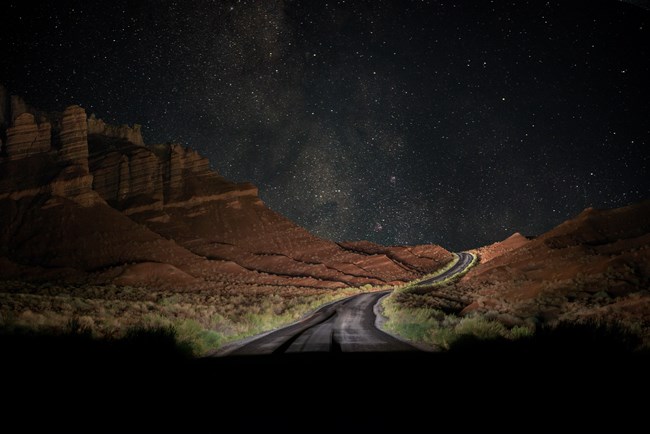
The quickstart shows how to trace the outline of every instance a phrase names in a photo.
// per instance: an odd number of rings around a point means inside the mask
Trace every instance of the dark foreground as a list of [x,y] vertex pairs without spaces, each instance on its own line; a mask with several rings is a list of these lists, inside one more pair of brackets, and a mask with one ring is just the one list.
[[399,353],[309,353],[229,357],[196,360],[186,359],[170,347],[152,346],[103,347],[66,341],[17,339],[2,337],[2,426],[14,428],[5,432],[113,432],[117,433],[168,432],[359,432],[517,432],[645,432],[646,401],[644,397],[649,387],[648,357],[628,355],[611,357],[601,354],[547,354],[480,350],[455,354]]

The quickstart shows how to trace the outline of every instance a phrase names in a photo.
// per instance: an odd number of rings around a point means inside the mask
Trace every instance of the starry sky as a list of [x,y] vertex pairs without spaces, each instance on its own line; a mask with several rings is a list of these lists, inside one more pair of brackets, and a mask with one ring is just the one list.
[[55,111],[75,102],[109,122],[142,124],[146,143],[174,141],[191,146],[210,158],[212,167],[231,180],[254,182],[267,205],[319,235],[334,240],[366,239],[385,244],[437,243],[456,251],[500,240],[518,230],[527,236],[542,233],[588,207],[617,207],[650,197],[650,83],[650,9],[647,1],[385,1],[245,0],[219,1],[7,1],[2,7],[0,82],[36,106]]

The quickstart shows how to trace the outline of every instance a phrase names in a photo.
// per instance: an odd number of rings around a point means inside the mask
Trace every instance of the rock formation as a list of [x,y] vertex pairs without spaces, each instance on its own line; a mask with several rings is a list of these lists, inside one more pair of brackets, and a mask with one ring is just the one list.
[[162,164],[156,155],[144,147],[135,147],[128,145],[128,149],[123,149],[122,152],[113,151],[106,154],[95,155],[91,161],[92,172],[94,177],[93,188],[109,203],[119,209],[128,213],[132,209],[136,210],[148,209],[161,209],[163,196],[163,187]]
[[118,126],[107,124],[102,120],[97,118],[93,113],[87,120],[88,132],[89,135],[97,135],[112,138],[125,140],[137,145],[144,146],[141,130],[141,125],[135,124],[131,127],[124,125]]
[[11,127],[7,128],[6,133],[6,142],[4,151],[8,160],[17,160],[32,155],[50,151],[51,141],[51,125],[49,122],[37,123],[33,114],[25,112],[14,119]]
[[[249,183],[232,183],[211,169],[208,160],[192,150],[177,144],[144,145],[139,126],[113,126],[86,114],[80,106],[70,106],[61,114],[44,114],[30,107],[20,98],[11,98],[11,103],[0,91],[0,102],[7,110],[0,112],[7,128],[0,131],[8,139],[0,163],[1,263],[5,269],[4,278],[10,278],[12,273],[38,275],[47,266],[49,280],[57,268],[62,276],[145,285],[163,281],[165,272],[170,272],[170,281],[192,286],[207,282],[230,282],[335,288],[405,282],[433,270],[451,260],[451,254],[438,246],[386,247],[361,243],[336,244],[317,237],[265,206],[259,198],[257,188]],[[146,270],[155,270],[156,279],[146,275]]]
[[[41,195],[50,195],[67,198],[81,205],[89,206],[101,199],[92,189],[92,176],[88,170],[88,149],[86,137],[85,116],[84,110],[76,106],[71,106],[61,115],[53,115],[49,119],[40,112],[31,108],[19,98],[11,97],[12,103],[8,118],[13,119],[6,130],[6,141],[0,162],[2,169],[0,173],[0,199],[5,198],[16,200],[26,197]],[[13,110],[21,112],[18,116]]]
[[348,250],[361,253],[367,255],[382,255],[394,262],[402,265],[406,268],[412,269],[425,273],[435,268],[435,266],[445,259],[446,253],[439,250],[438,246],[429,245],[419,246],[392,246],[388,247],[365,241],[351,242],[339,243],[339,245]]
[[88,129],[85,110],[78,106],[73,105],[65,109],[62,116],[59,134],[60,146],[59,153],[61,160],[79,165],[88,170],[88,142],[87,137],[88,133]]

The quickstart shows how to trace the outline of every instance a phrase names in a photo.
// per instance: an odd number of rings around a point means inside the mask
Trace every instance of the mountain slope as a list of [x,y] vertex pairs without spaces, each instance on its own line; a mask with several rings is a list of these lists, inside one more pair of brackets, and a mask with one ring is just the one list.
[[477,312],[488,313],[510,322],[530,321],[540,323],[591,317],[599,317],[633,323],[635,327],[650,328],[650,200],[617,209],[603,210],[587,209],[580,214],[539,237],[474,268],[457,286],[456,291],[470,294],[471,304],[465,308],[464,313]]
[[162,281],[167,272],[173,285],[199,286],[206,282],[233,282],[323,287],[331,288],[404,282],[434,270],[451,259],[451,254],[439,246],[361,249],[320,239],[264,205],[252,184],[230,182],[211,169],[208,160],[191,150],[176,144],[145,145],[139,126],[113,126],[85,113],[81,107],[71,105],[62,113],[45,113],[32,108],[21,99],[1,91],[0,96],[0,138],[2,142],[0,161],[0,255],[4,279],[46,276],[80,280],[148,285]]

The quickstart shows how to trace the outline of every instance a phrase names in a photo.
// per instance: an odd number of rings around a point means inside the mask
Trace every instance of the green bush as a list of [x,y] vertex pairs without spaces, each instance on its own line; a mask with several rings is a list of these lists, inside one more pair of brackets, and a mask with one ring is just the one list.
[[470,335],[480,339],[489,340],[508,336],[509,332],[504,325],[499,322],[485,319],[485,318],[479,316],[475,316],[461,319],[454,329],[455,334],[461,336],[466,335]]

